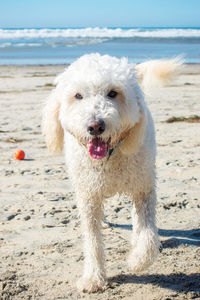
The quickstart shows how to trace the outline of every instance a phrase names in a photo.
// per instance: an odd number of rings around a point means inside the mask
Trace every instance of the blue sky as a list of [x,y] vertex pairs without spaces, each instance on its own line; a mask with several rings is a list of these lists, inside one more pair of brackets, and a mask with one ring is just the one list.
[[135,27],[139,26],[148,27],[188,27],[186,26],[196,27],[200,26],[200,0],[115,0],[0,0],[0,28],[31,27],[83,27],[87,26],[96,27],[94,26],[104,27],[108,26],[113,27],[121,26],[128,27]]

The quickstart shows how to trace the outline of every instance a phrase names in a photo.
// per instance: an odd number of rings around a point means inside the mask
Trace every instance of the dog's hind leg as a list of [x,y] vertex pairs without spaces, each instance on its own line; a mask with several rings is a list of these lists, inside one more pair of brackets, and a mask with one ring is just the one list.
[[77,288],[81,291],[90,292],[94,292],[100,290],[104,290],[106,286],[105,272],[104,265],[104,254],[102,236],[101,231],[103,216],[102,201],[98,200],[85,200],[78,198],[79,208],[79,214],[80,212],[82,230],[84,247],[84,270],[82,278],[77,282]]
[[132,241],[132,248],[129,255],[128,260],[128,264],[132,271],[137,272],[141,271],[151,265],[157,256],[159,252],[159,248],[160,244],[158,236],[157,229],[155,222],[156,217],[155,216],[156,212],[155,208],[156,202],[156,194],[153,189],[150,193],[146,194],[134,195],[134,203],[132,213],[133,224]]

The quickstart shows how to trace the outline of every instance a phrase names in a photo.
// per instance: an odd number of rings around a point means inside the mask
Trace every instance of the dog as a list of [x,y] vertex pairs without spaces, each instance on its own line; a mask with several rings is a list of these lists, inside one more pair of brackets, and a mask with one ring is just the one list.
[[93,292],[106,289],[106,274],[104,264],[104,254],[101,230],[103,217],[103,202],[105,198],[110,197],[118,193],[127,195],[132,198],[133,206],[132,213],[133,227],[130,252],[128,258],[128,265],[134,273],[145,269],[153,263],[159,252],[160,244],[156,224],[156,182],[155,167],[156,145],[153,119],[144,99],[143,89],[158,81],[160,82],[167,81],[175,72],[179,64],[177,60],[161,61],[150,61],[137,65],[129,63],[126,58],[118,58],[96,53],[83,56],[73,63],[60,75],[55,80],[56,86],[46,103],[43,113],[43,122],[42,126],[48,148],[53,153],[60,153],[64,149],[67,167],[75,192],[81,220],[84,247],[84,269],[82,278],[78,281],[77,286],[80,291]]

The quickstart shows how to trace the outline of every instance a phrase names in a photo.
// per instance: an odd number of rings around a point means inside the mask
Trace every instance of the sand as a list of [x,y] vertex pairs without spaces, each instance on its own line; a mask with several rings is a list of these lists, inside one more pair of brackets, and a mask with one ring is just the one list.
[[[199,249],[200,227],[200,123],[175,122],[171,123],[162,122],[173,116],[177,117],[181,116],[188,117],[200,113],[200,65],[186,65],[178,80],[163,89],[157,89],[147,100],[155,121],[158,148],[157,161],[157,191],[158,195],[157,220],[162,246],[162,250],[156,262],[147,270],[139,274],[131,274],[127,267],[126,258],[130,244],[131,218],[130,214],[131,204],[129,199],[116,196],[105,203],[106,220],[111,224],[103,229],[106,255],[106,266],[109,284],[105,292],[93,294],[80,294],[76,291],[75,282],[80,276],[83,264],[82,248],[79,218],[73,190],[65,167],[63,155],[53,156],[48,153],[41,132],[41,112],[44,101],[53,87],[53,78],[63,70],[63,66],[0,66],[0,150],[1,155],[0,174],[0,299],[106,299],[156,299],[200,299],[200,278],[198,274],[200,267],[200,253]],[[26,154],[26,159],[21,162],[14,159],[14,150],[22,148]]]

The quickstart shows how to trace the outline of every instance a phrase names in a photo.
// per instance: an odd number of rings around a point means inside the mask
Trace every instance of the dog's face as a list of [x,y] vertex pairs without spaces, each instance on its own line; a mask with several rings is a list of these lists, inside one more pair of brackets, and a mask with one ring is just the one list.
[[57,79],[57,86],[53,94],[58,98],[59,104],[59,119],[61,123],[61,127],[72,134],[77,140],[87,148],[90,156],[94,159],[100,159],[105,157],[109,149],[113,148],[118,142],[124,139],[129,132],[139,121],[141,116],[142,98],[142,94],[136,80],[133,67],[128,64],[126,59],[119,59],[108,56],[101,56],[98,54],[84,56],[74,63],[62,74]]

